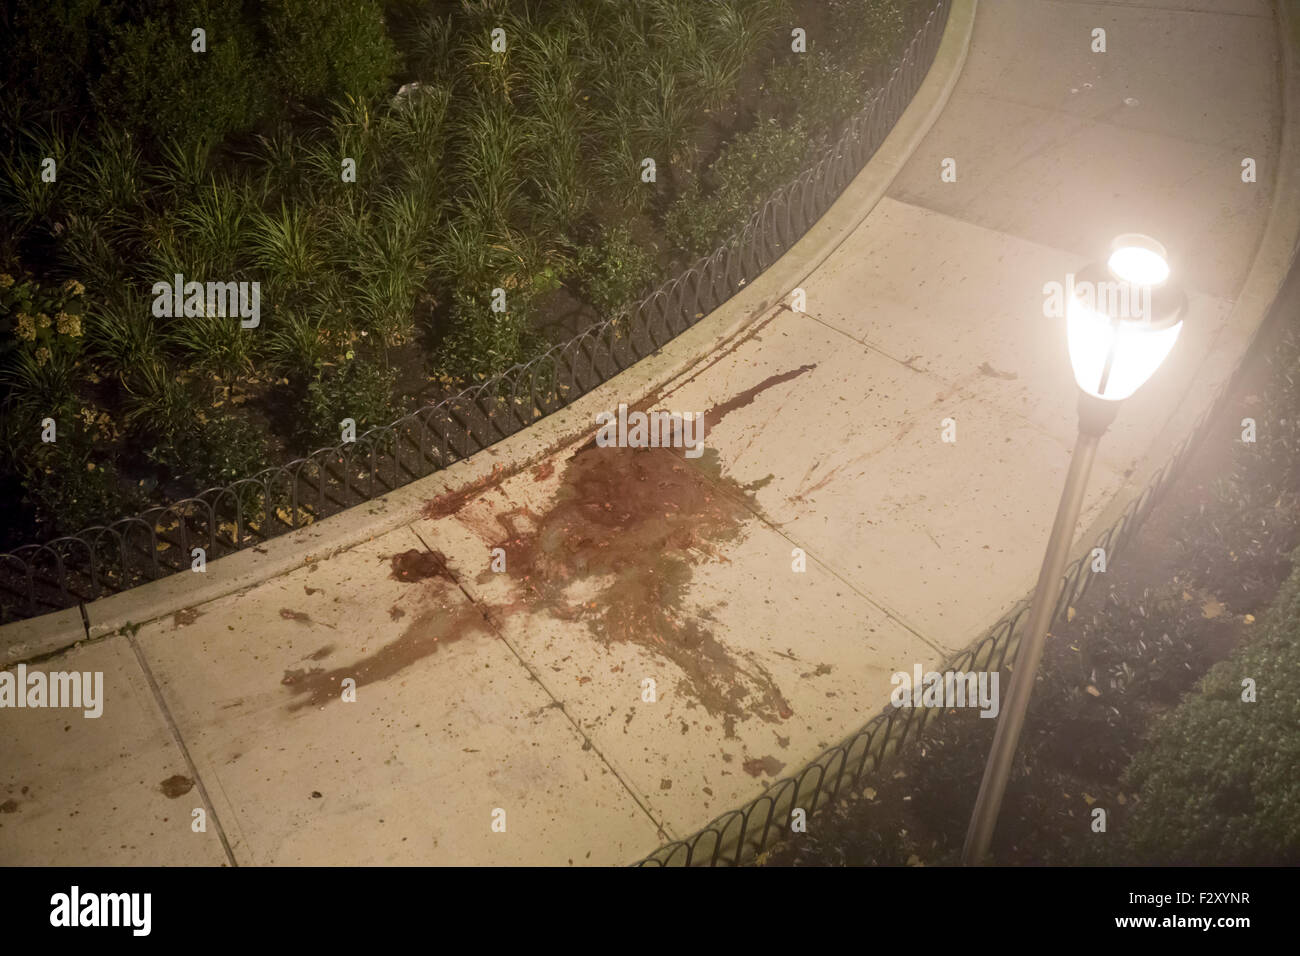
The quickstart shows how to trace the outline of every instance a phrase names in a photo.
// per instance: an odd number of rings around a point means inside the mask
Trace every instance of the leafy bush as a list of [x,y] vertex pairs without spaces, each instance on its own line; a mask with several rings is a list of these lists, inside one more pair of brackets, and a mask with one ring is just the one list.
[[537,339],[530,326],[528,296],[521,295],[506,298],[510,308],[504,312],[493,312],[488,301],[482,301],[458,288],[453,293],[448,319],[449,331],[440,345],[437,357],[438,366],[445,374],[472,379],[487,378],[527,359],[537,346]]
[[364,100],[383,92],[397,66],[397,53],[386,32],[379,5],[369,0],[283,0],[269,5],[264,20],[271,71],[280,97],[306,102],[321,102],[350,96]]
[[[255,31],[243,15],[240,0],[186,0],[170,5],[153,0],[143,4],[143,19],[107,26],[108,67],[95,92],[98,108],[129,129],[148,135],[156,142],[175,140],[186,151],[203,142],[219,142],[230,133],[250,128],[265,111],[266,91],[261,71],[250,67],[259,56]],[[206,29],[206,53],[191,50],[193,29]]]
[[89,438],[61,429],[58,442],[32,444],[23,472],[24,506],[31,509],[37,525],[47,533],[72,534],[94,524],[108,523],[136,510],[140,504],[139,496],[120,480],[112,463],[97,462]]
[[800,119],[784,127],[772,118],[747,132],[736,136],[710,168],[709,177],[714,187],[705,194],[698,180],[692,179],[677,202],[669,209],[665,225],[670,241],[694,256],[706,255],[746,223],[773,191],[793,179],[802,169],[805,158],[815,142]]
[[918,5],[918,0],[874,0],[865,4],[860,0],[827,0],[827,9],[833,53],[847,70],[866,69],[886,62],[900,46],[905,37],[908,13]]
[[[452,286],[441,335],[434,358],[435,366],[446,376],[458,379],[485,378],[532,357],[542,342],[530,325],[537,297],[559,286],[555,263],[529,236],[511,232],[496,233],[471,216],[449,226],[434,266],[441,278]],[[506,312],[492,311],[493,289],[504,290]]]
[[579,247],[574,258],[574,274],[582,294],[605,317],[611,316],[621,307],[633,302],[646,293],[657,272],[653,258],[635,242],[629,229],[624,224],[604,230],[596,242]]
[[84,286],[75,280],[68,280],[61,284],[42,283],[29,276],[17,277],[0,273],[0,330],[5,334],[0,346],[0,356],[7,356],[16,351],[33,353],[39,366],[54,360],[75,358],[80,352],[83,340]]
[[165,471],[165,477],[182,481],[196,491],[249,477],[267,466],[265,440],[259,428],[248,418],[223,412],[210,418],[194,391],[195,386],[175,377],[161,363],[149,363],[127,378],[126,421],[133,434],[133,441],[145,449],[144,456]]
[[303,439],[311,449],[338,444],[341,435],[340,422],[346,418],[354,419],[357,437],[370,428],[388,424],[396,416],[390,399],[397,372],[375,360],[359,358],[350,352],[342,365],[320,369],[307,387]]
[[237,480],[250,477],[268,466],[265,441],[261,431],[250,419],[230,414],[224,414],[210,419],[203,415],[197,416],[188,427],[161,437],[148,453],[150,458],[177,476],[182,476],[198,491],[211,487],[227,485]]
[[862,108],[870,91],[858,75],[846,72],[829,57],[815,56],[810,53],[774,67],[765,86],[764,109],[781,123],[798,116],[804,115],[811,131],[828,135],[857,110]]
[[[0,89],[5,90],[0,105],[12,113],[0,118],[0,130],[16,130],[20,122],[60,112],[66,118],[83,117],[89,109],[87,79],[92,83],[102,73],[105,51],[99,41],[103,24],[120,15],[121,0],[11,0],[0,8]],[[57,68],[43,68],[48,64],[57,64]]]
[[[1204,676],[1197,690],[1155,725],[1146,747],[1135,758],[1127,774],[1128,782],[1139,789],[1138,803],[1128,827],[1128,851],[1136,860],[1175,864],[1300,864],[1300,708],[1300,569],[1289,578],[1251,639]],[[1257,702],[1242,702],[1243,679],[1255,681]]]
[[11,407],[21,428],[30,431],[42,418],[50,417],[62,425],[75,411],[74,374],[83,343],[84,286],[72,279],[60,285],[44,284],[28,276],[16,277],[0,273],[0,377],[6,388],[5,404]]
[[[57,407],[40,410],[9,401],[0,410],[0,439],[3,443],[3,485],[20,495],[20,507],[9,508],[0,523],[15,533],[45,537],[75,533],[92,524],[109,522],[137,508],[141,502],[137,490],[121,482],[111,462],[95,450],[117,438],[117,430],[109,414],[92,405],[80,409],[76,398],[69,396]],[[42,441],[42,418],[53,417],[57,426],[55,442]]]

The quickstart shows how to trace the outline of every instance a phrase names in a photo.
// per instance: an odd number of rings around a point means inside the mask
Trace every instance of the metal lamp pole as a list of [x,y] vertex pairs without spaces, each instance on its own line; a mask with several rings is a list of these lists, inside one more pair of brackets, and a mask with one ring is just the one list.
[[997,820],[1049,628],[1057,602],[1057,588],[1062,578],[1099,440],[1118,410],[1118,403],[1105,402],[1109,409],[1092,405],[1090,396],[1080,393],[1080,429],[1033,597],[1027,630],[1016,656],[1007,702],[999,721],[963,848],[962,862],[967,865],[979,863],[987,852]]

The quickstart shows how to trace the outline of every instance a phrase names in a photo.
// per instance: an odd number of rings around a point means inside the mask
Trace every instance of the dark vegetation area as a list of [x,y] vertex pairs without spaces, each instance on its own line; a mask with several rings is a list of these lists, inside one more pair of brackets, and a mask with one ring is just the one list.
[[[0,523],[0,550],[80,529],[241,477],[340,440],[340,419],[352,418],[360,432],[521,361],[636,300],[739,228],[770,192],[793,177],[863,102],[901,46],[913,0],[580,0],[569,3],[177,0],[20,0],[0,10],[0,377],[3,381],[0,489],[11,503]],[[151,289],[178,274],[193,282],[260,282],[261,325],[248,330],[229,315],[156,316]],[[795,26],[807,31],[807,53],[790,50]],[[644,158],[655,159],[656,181],[642,182]],[[57,442],[40,440],[47,418],[57,426]],[[355,182],[344,181],[344,159],[355,161]],[[196,27],[205,31],[205,52],[194,51]]]
[[[1300,538],[1300,325],[1292,318],[1265,331],[1220,417],[1134,539],[1049,638],[994,839],[990,862],[1023,865],[1297,865],[1300,859],[1300,569],[1293,569]],[[956,865],[997,723],[966,709],[948,711],[930,724],[920,740],[865,788],[849,794],[765,855],[768,865]],[[1242,442],[1242,419],[1256,421],[1256,442]],[[1106,810],[1106,832],[1093,832],[1095,808]],[[1255,702],[1243,701],[1244,680],[1253,681]]]

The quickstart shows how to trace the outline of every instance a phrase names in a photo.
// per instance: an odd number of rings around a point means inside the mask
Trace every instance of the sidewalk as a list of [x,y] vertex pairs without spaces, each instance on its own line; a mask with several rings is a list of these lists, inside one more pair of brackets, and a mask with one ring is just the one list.
[[[1165,367],[1125,408],[1101,447],[1079,529],[1089,529],[1135,492],[1236,363],[1269,302],[1238,303],[1271,213],[1283,122],[1277,27],[1266,0],[1164,0],[1158,4],[1000,0],[979,5],[967,61],[945,110],[870,214],[806,280],[806,314],[777,303],[751,315],[746,330],[648,393],[633,370],[583,400],[582,413],[619,406],[704,412],[706,454],[693,460],[674,450],[597,448],[586,433],[528,463],[514,438],[480,455],[480,474],[500,462],[506,477],[457,489],[434,481],[391,531],[297,569],[31,665],[49,670],[104,670],[107,704],[98,721],[56,710],[4,710],[0,752],[0,863],[472,864],[613,864],[630,862],[752,797],[858,727],[888,702],[892,672],[935,665],[972,640],[1031,589],[1075,434],[1075,395],[1060,323],[1043,318],[1043,286],[1101,255],[1113,234],[1139,230],[1163,238],[1188,286],[1190,309],[1182,339]],[[533,449],[564,419],[546,420],[521,438]],[[1089,52],[1092,28],[1106,28],[1109,53]],[[1241,158],[1256,159],[1259,182],[1241,183]],[[195,807],[209,808],[206,833],[190,830]],[[943,159],[956,160],[957,182],[940,182]],[[955,421],[957,441],[941,441],[944,419]],[[345,678],[355,681],[355,703],[340,699]]]

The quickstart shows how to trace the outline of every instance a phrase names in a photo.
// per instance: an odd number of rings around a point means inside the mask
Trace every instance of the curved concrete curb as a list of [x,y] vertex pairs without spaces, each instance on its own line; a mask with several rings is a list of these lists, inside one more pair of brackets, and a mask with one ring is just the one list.
[[945,107],[967,57],[978,0],[953,0],[941,44],[925,79],[883,143],[826,214],[789,251],[746,288],[655,353],[563,409],[478,454],[338,515],[212,562],[202,576],[181,573],[84,605],[84,609],[73,608],[0,627],[0,646],[5,649],[3,665],[45,656],[90,639],[100,638],[239,591],[342,552],[416,520],[430,498],[526,470],[555,449],[594,429],[594,414],[635,396],[649,396],[699,365],[787,295],[829,258],[870,214]]

